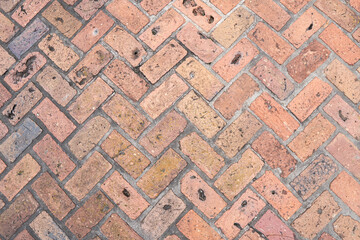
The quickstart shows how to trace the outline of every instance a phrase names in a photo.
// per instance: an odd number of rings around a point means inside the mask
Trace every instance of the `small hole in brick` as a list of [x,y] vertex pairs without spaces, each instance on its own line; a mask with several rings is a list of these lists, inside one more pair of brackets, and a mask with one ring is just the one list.
[[247,201],[245,199],[241,204],[242,207],[245,207],[247,205]]
[[231,62],[231,64],[238,64],[242,56],[241,53],[237,53]]
[[320,207],[317,211],[318,214],[322,214],[322,209]]
[[277,194],[276,193],[276,191],[272,190],[271,193],[273,195]]
[[134,59],[137,59],[138,58],[140,53],[139,49],[135,48],[137,49],[133,50],[133,55]]
[[98,29],[94,29],[93,31],[93,35],[96,36],[99,34],[99,30]]
[[154,27],[151,31],[153,35],[156,35],[160,29],[160,27],[158,26],[156,27]]
[[307,29],[307,31],[312,30],[313,26],[313,23],[311,23]]
[[234,226],[240,229],[241,231],[242,229],[242,228],[239,223],[234,223]]
[[56,21],[63,23],[64,23],[63,19],[60,17],[56,17],[55,20]]
[[214,18],[211,14],[208,18],[208,23],[210,24],[214,22]]
[[206,196],[204,191],[202,189],[198,189],[199,199],[199,200],[204,201],[206,200]]
[[125,187],[122,192],[126,197],[130,197],[130,193]]
[[344,120],[344,122],[348,120],[348,118],[343,115],[342,110],[340,110],[338,111],[339,117],[340,117],[343,122]]
[[164,211],[165,210],[167,210],[171,209],[171,205],[166,204],[166,205],[163,206]]
[[196,2],[193,0],[183,0],[182,4],[187,8],[191,6],[192,7],[193,7],[197,6]]
[[48,48],[51,52],[55,51],[54,47],[50,46],[48,46]]

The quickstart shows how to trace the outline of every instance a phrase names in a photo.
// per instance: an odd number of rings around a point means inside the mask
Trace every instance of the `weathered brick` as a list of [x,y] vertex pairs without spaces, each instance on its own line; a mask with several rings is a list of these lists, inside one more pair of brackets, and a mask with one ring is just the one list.
[[36,191],[37,194],[45,203],[54,216],[61,220],[75,207],[75,205],[62,189],[59,186],[55,180],[51,177],[49,173],[45,172],[32,184],[32,188]]
[[100,116],[96,116],[86,123],[74,136],[68,143],[69,147],[72,152],[78,159],[78,160],[82,160],[95,146],[110,128],[110,123],[104,118]]
[[115,213],[113,213],[106,221],[101,228],[101,230],[107,238],[111,240],[115,240],[119,238],[120,235],[123,239],[139,240],[143,240],[142,239],[125,221]]
[[177,138],[180,133],[184,130],[187,125],[187,121],[183,117],[173,110],[162,119],[149,133],[140,140],[140,144],[144,146],[144,147],[151,155],[156,156],[162,152],[169,144]]
[[296,219],[291,225],[303,236],[308,239],[312,239],[342,210],[337,203],[328,191],[324,191],[312,204],[309,208]]
[[0,93],[1,91],[0,98],[0,107],[2,107],[6,101],[10,99],[12,95],[11,94],[4,86],[4,85],[0,83]]
[[152,239],[158,239],[177,218],[183,211],[186,206],[183,201],[179,198],[170,190],[154,207],[145,218],[141,221],[141,226],[148,237]]
[[210,0],[210,2],[216,6],[218,8],[225,14],[226,14],[236,6],[240,1],[241,0],[225,0],[227,1],[219,0]]
[[0,2],[0,8],[1,8],[6,12],[8,13],[9,12],[13,10],[16,5],[21,1],[19,0],[4,0]]
[[233,200],[238,193],[259,173],[264,164],[256,154],[251,150],[247,149],[239,160],[228,168],[216,181],[214,185],[225,195],[228,199]]
[[156,198],[170,183],[183,169],[187,165],[186,161],[179,156],[173,149],[169,149],[140,179],[137,184],[150,198]]
[[18,234],[14,239],[15,240],[34,240],[34,239],[29,233],[27,230],[24,230]]
[[41,9],[45,7],[50,0],[25,0],[25,1],[21,3],[12,15],[12,18],[16,21],[23,27],[24,27],[35,17],[37,13],[41,11]]
[[32,229],[37,236],[41,239],[58,239],[69,240],[69,239],[63,231],[58,226],[47,212],[43,211],[29,224]]
[[258,50],[248,39],[244,38],[239,42],[227,53],[213,66],[213,70],[219,74],[224,80],[228,82],[236,76],[252,59],[258,55]]
[[107,1],[105,0],[82,0],[74,9],[83,19],[88,20],[97,12],[97,10],[101,8]]
[[187,81],[198,91],[208,100],[210,100],[222,89],[224,85],[209,71],[199,62],[193,57],[188,57],[184,62],[180,64],[176,70],[183,78]]
[[155,15],[168,4],[171,0],[144,0],[140,2],[142,7],[146,11],[151,15]]
[[333,133],[335,131],[336,127],[332,124],[319,113],[305,128],[302,132],[293,139],[288,145],[289,148],[303,161],[304,161],[314,153]]
[[1,121],[0,122],[0,140],[8,133],[8,129],[6,125]]
[[[4,14],[0,13],[0,23],[1,21],[0,30],[0,41],[7,43],[16,33],[18,30],[18,29]],[[1,2],[0,4],[0,9],[1,7]]]
[[160,78],[180,61],[187,53],[185,49],[174,40],[172,40],[154,55],[146,62],[140,67],[141,71],[152,84],[156,83]]
[[280,0],[281,3],[287,8],[294,13],[296,13],[306,5],[310,0]]
[[234,239],[247,224],[266,206],[266,203],[257,196],[252,190],[248,189],[232,206],[229,210],[228,210],[216,221],[215,225],[220,228],[223,233],[230,239]]
[[333,223],[334,229],[334,231],[339,235],[341,239],[345,240],[349,240],[356,239],[360,238],[360,223],[354,219],[350,216],[346,216],[342,215]]

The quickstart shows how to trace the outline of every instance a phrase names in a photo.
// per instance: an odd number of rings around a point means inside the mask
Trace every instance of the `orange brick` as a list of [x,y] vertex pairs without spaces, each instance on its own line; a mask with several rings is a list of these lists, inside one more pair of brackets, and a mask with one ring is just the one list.
[[225,55],[213,66],[213,70],[219,74],[222,78],[228,82],[232,79],[255,57],[259,54],[257,49],[248,39],[244,38],[239,42]]
[[168,4],[171,0],[144,0],[140,2],[142,7],[146,11],[151,15],[155,15]]
[[[7,43],[16,33],[18,30],[18,29],[6,16],[1,13],[0,14],[0,23],[1,21],[0,30],[0,41]],[[0,2],[0,6],[1,8],[1,4]],[[0,73],[1,75],[1,70]]]
[[247,149],[243,154],[241,158],[237,162],[232,165],[216,180],[214,185],[230,200],[233,200],[238,193],[259,173],[262,168],[264,164],[258,156],[251,150]]
[[142,240],[142,238],[120,217],[115,213],[113,213],[105,222],[101,228],[101,230],[108,239],[116,239],[120,236],[125,239],[138,240]]
[[354,35],[352,35],[354,39],[358,42],[360,42],[360,28],[359,28],[352,34]]
[[6,101],[10,99],[11,97],[11,95],[9,91],[5,88],[3,84],[0,83],[0,93],[1,91],[0,100],[0,107],[2,107]]
[[[348,240],[360,238],[360,223],[351,217],[342,215],[333,223],[334,229],[334,231],[342,238],[340,239]],[[335,239],[333,238],[329,238],[329,240]]]
[[101,8],[107,1],[105,0],[82,0],[74,9],[83,19],[88,20],[97,12],[97,10]]
[[303,161],[304,161],[309,157],[332,135],[336,128],[327,120],[319,113],[304,129],[301,133],[294,138],[287,146]]
[[226,14],[236,6],[240,1],[241,0],[211,0],[209,1],[213,4],[225,14]]
[[157,161],[140,179],[137,184],[150,198],[156,198],[170,183],[183,169],[187,165],[186,161],[179,156],[174,150],[170,149]]
[[280,0],[281,3],[287,8],[294,13],[296,13],[306,5],[310,0]]
[[12,15],[12,18],[16,21],[23,27],[24,27],[34,18],[36,14],[42,10],[47,4],[50,0],[25,0],[15,11]]
[[[4,48],[0,47],[0,76],[4,74],[10,69],[11,65],[15,63],[16,62],[15,60]],[[1,22],[1,18],[0,20]]]
[[359,12],[360,12],[360,3],[356,0],[349,0],[349,4]]

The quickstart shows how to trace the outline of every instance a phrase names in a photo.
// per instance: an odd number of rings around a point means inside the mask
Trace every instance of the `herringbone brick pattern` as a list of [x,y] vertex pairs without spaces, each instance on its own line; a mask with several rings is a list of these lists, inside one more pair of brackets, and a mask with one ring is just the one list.
[[124,239],[209,240],[216,239],[267,240],[332,239],[360,240],[360,0],[0,0],[0,239]]

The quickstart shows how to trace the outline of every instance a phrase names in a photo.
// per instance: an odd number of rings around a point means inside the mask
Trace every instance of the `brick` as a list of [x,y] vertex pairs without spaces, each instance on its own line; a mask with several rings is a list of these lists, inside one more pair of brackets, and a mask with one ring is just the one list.
[[115,159],[122,154],[125,150],[129,148],[132,144],[121,135],[118,131],[114,130],[113,130],[103,143],[102,142],[101,147],[111,158]]
[[8,13],[9,12],[13,10],[16,5],[21,1],[19,0],[5,0],[0,2],[0,8],[1,8],[6,12]]
[[76,126],[67,118],[65,114],[58,109],[55,104],[51,102],[47,97],[32,111],[45,125],[50,132],[61,142],[62,142],[75,130]]
[[97,45],[92,49],[74,69],[69,73],[69,77],[78,87],[82,89],[88,83],[96,77],[104,66],[113,58],[113,55],[101,45]]
[[112,30],[110,31],[104,39],[106,43],[110,45],[120,56],[125,58],[132,66],[138,66],[143,59],[147,54],[146,50],[143,47],[135,38],[124,29],[118,26],[117,26]]
[[145,218],[141,221],[141,226],[147,236],[152,239],[158,239],[170,226],[179,216],[182,213],[186,206],[185,203],[170,190],[154,207]]
[[299,126],[299,124],[280,104],[271,97],[268,93],[265,92],[260,96],[250,105],[250,109],[263,121],[283,140],[288,139],[296,130]]
[[72,87],[70,83],[65,80],[53,67],[49,66],[46,66],[38,75],[36,80],[40,85],[41,87],[45,89],[58,104],[62,106],[66,106],[69,101],[76,95],[77,91]]
[[227,1],[219,0],[211,0],[209,1],[213,4],[225,14],[226,14],[236,6],[239,2],[239,0],[225,0]]
[[338,95],[335,95],[328,104],[324,107],[324,111],[331,116],[334,120],[338,122],[338,124],[351,134],[355,139],[360,140],[360,114],[355,110]]
[[[16,61],[15,60],[4,48],[0,47],[0,76],[5,74]],[[1,37],[0,35],[0,39],[1,41]],[[0,30],[1,32],[1,28]],[[0,16],[1,17],[1,14]],[[1,19],[0,20],[1,22]]]
[[17,157],[25,150],[42,131],[33,121],[27,118],[24,121],[15,132],[12,133],[0,146],[0,151],[4,156],[7,159],[11,162],[14,162]]
[[45,172],[32,184],[32,188],[36,191],[37,194],[45,203],[54,216],[61,220],[76,206],[60,187],[55,180],[51,177],[49,173]]
[[2,161],[0,157],[0,174],[5,170],[7,166],[6,165],[3,161],[3,159]]
[[82,0],[74,9],[83,19],[88,20],[97,12],[97,10],[101,8],[107,1],[105,0]]
[[205,182],[193,169],[182,178],[181,182],[181,191],[189,200],[191,202],[210,219],[216,217],[220,212],[228,204]]
[[181,0],[178,0],[173,3],[173,6],[180,10],[182,12],[196,24],[207,32],[209,32],[217,23],[221,18],[219,14],[218,14],[206,4],[201,0],[189,0],[185,1]]
[[32,229],[36,235],[42,239],[51,239],[55,238],[67,240],[69,239],[66,235],[59,227],[54,221],[49,214],[44,211],[43,211],[29,224]]
[[[278,217],[270,210],[267,210],[267,211],[254,226],[255,229],[260,232],[266,237],[269,239],[289,239],[293,240],[297,239],[291,229]],[[279,238],[275,238],[275,236],[277,237]],[[263,239],[263,237],[260,238]]]
[[107,15],[103,12],[101,11],[92,19],[91,19],[89,23],[72,39],[72,43],[78,47],[78,48],[84,52],[85,52],[89,51],[92,46],[111,28],[114,23],[114,21]]
[[121,95],[117,94],[112,97],[110,101],[106,103],[103,107],[104,112],[108,115],[128,134],[135,139],[139,137],[139,136],[145,129],[149,125],[149,121],[136,109],[124,98]]
[[71,115],[77,122],[82,123],[112,94],[113,89],[108,86],[101,78],[97,78],[73,103],[69,106],[68,110]]
[[148,24],[149,20],[147,16],[143,13],[135,6],[128,0],[115,0],[106,7],[107,10],[122,23],[131,31],[136,34],[146,25]]
[[[0,13],[0,20],[1,24],[0,29],[0,41],[7,43],[16,33],[18,30],[18,29],[4,14]],[[1,2],[0,4],[0,9],[1,7]]]
[[254,21],[254,16],[248,11],[241,7],[232,12],[222,23],[221,22],[218,26],[212,33],[211,36],[225,48],[229,48],[250,26]]
[[360,223],[351,217],[342,215],[334,222],[333,227],[334,225],[334,231],[339,235],[341,239],[348,240],[360,238]]
[[10,92],[5,88],[3,84],[0,83],[0,93],[1,91],[0,98],[0,107],[2,107],[6,101],[8,101],[11,97],[12,96]]
[[229,210],[228,210],[216,221],[215,225],[220,228],[223,233],[230,239],[234,239],[247,224],[266,206],[266,203],[257,196],[252,190],[248,189],[244,193],[232,206]]
[[50,135],[47,135],[32,148],[36,153],[46,164],[53,173],[58,177],[61,182],[75,169],[75,165],[61,148],[51,137]]
[[319,240],[335,240],[335,238],[334,238],[330,235],[328,233],[324,232],[319,238]]
[[221,94],[219,98],[214,102],[214,106],[226,119],[230,119],[234,116],[236,112],[242,108],[246,100],[252,96],[255,92],[259,91],[259,86],[249,75],[245,73],[238,78],[225,92]]
[[68,71],[71,67],[73,65],[80,59],[79,57],[74,50],[73,50],[68,46],[66,46],[64,42],[59,38],[59,36],[54,33],[47,35],[39,44],[39,48],[55,63],[58,67],[64,71]]
[[169,235],[171,236],[167,236],[164,240],[180,240],[180,238],[175,235]]
[[185,49],[174,40],[172,40],[154,55],[146,62],[140,67],[141,71],[152,84],[156,83],[160,78],[180,61],[187,53]]
[[253,11],[263,19],[271,26],[276,30],[278,31],[290,20],[291,16],[283,9],[272,0],[246,0],[245,5]]
[[[176,31],[186,20],[178,13],[173,9],[171,8],[161,16],[146,30],[141,34],[139,38],[149,46],[153,50],[157,49],[166,39],[170,37],[172,33]],[[150,0],[140,2],[143,5],[148,5]]]
[[29,54],[24,58],[11,70],[9,72],[4,79],[4,80],[14,91],[18,91],[19,90],[45,65],[46,61],[46,60],[41,54],[37,52],[34,52]]
[[359,82],[357,77],[354,73],[338,60],[336,59],[330,63],[324,71],[326,78],[330,81],[353,102],[356,104],[360,102],[360,82]]
[[271,133],[266,131],[259,136],[251,145],[254,150],[259,153],[264,160],[270,165],[270,167],[274,169],[279,168],[281,169],[281,177],[286,178],[289,174],[295,170],[297,162],[291,155],[288,151]]
[[297,48],[301,47],[302,45],[325,24],[326,20],[324,17],[313,8],[310,8],[307,10],[293,23],[290,26],[282,35],[287,39]]
[[336,128],[327,120],[319,113],[304,129],[301,133],[294,138],[288,145],[289,148],[303,161],[304,161],[314,153],[328,138],[332,135]]
[[292,12],[295,13],[296,13],[302,9],[310,0],[280,0],[281,3]]
[[290,184],[302,199],[306,200],[334,174],[337,169],[337,167],[333,161],[328,157],[322,154],[313,161],[309,166],[294,179]]
[[239,239],[240,240],[261,240],[263,239],[254,229],[250,229],[244,233]]
[[244,38],[239,42],[228,52],[213,66],[213,70],[221,76],[224,80],[228,82],[232,79],[255,57],[259,54],[257,49],[248,39]]
[[269,28],[263,23],[259,22],[256,26],[248,35],[248,37],[279,64],[283,64],[290,56],[294,52],[294,48],[282,38],[275,33],[274,31]]
[[29,233],[27,230],[24,230],[18,234],[14,239],[15,240],[34,240],[34,239]]
[[35,87],[34,83],[29,83],[11,102],[4,110],[2,113],[9,121],[12,125],[16,125],[37,103],[42,97],[43,96],[39,89]]
[[214,185],[230,200],[233,200],[238,193],[259,173],[264,164],[256,154],[251,150],[247,149],[243,154],[241,158],[237,162],[232,165],[216,180]]
[[140,179],[137,184],[150,198],[156,198],[177,176],[183,169],[187,165],[186,161],[179,156],[174,150],[170,149],[157,161]]
[[54,1],[41,15],[45,18],[61,32],[65,36],[69,38],[73,36],[81,27],[82,23],[62,7],[62,6],[58,1]]
[[129,67],[123,62],[117,59],[116,59],[106,67],[103,73],[118,87],[130,98],[135,101],[137,101],[145,94],[149,87],[149,84],[142,78],[138,75]]
[[34,214],[37,209],[39,205],[33,197],[29,191],[25,191],[25,192],[15,199],[13,203],[4,211],[0,215],[0,234],[8,240],[16,231],[19,228]]
[[145,149],[154,157],[158,155],[172,142],[178,137],[180,133],[182,133],[187,125],[187,121],[179,114],[173,110],[168,114],[148,133],[140,140],[140,144],[144,146]]
[[328,84],[320,79],[316,77],[311,82],[306,85],[303,89],[286,107],[302,122],[306,120],[310,116],[312,112],[316,110],[325,99],[329,96],[332,91],[332,87]]
[[120,217],[115,213],[113,213],[106,221],[101,228],[101,230],[104,234],[109,240],[115,240],[119,238],[119,236],[120,236],[125,239],[138,240],[142,240],[142,238]]
[[16,195],[16,194],[20,192],[23,187],[28,184],[28,182],[32,180],[37,174],[41,169],[40,165],[33,159],[31,155],[27,154],[18,163],[15,167],[10,170],[7,174],[1,181],[0,187],[0,191],[10,202]]
[[42,38],[49,29],[48,28],[39,18],[35,19],[22,33],[12,40],[8,46],[12,53],[18,58],[19,58],[35,44],[38,40]]
[[0,200],[0,209],[2,209],[5,205],[6,204],[2,201],[4,200]]
[[222,239],[218,233],[213,229],[212,229],[210,225],[197,214],[192,210],[190,210],[176,225],[180,232],[185,235],[185,237],[189,239],[190,240],[205,239],[218,240]]
[[73,5],[77,0],[65,0],[63,1],[69,5]]
[[339,0],[317,0],[314,5],[327,15],[329,17],[333,20],[348,32],[352,32],[357,25],[358,25],[360,21],[360,17],[353,11]]
[[215,177],[215,176],[225,164],[224,158],[219,155],[209,144],[200,137],[197,133],[193,132],[185,137],[180,141],[180,148],[183,153],[189,157],[191,161],[195,163],[197,167],[198,167],[211,179]]
[[142,3],[141,4],[142,8],[146,11],[151,15],[155,15],[168,4],[171,0],[144,0],[140,2]]
[[167,109],[187,90],[188,86],[175,74],[171,76],[157,88],[152,91],[141,103],[140,105],[154,120],[163,112]]
[[8,129],[6,125],[1,121],[0,122],[0,140],[8,133]]
[[360,60],[360,48],[335,25],[336,24],[331,23],[319,36],[334,52],[346,62],[350,65],[353,65]]
[[109,131],[110,127],[110,123],[104,118],[100,116],[96,116],[86,123],[74,136],[69,142],[68,144],[71,151],[79,160],[83,159],[98,143],[103,136]]
[[177,37],[185,46],[202,60],[206,63],[211,63],[222,53],[222,49],[217,45],[208,37],[197,29],[193,24],[189,23],[184,27],[177,33]]
[[360,42],[360,28],[359,28],[352,34],[354,35],[352,35],[354,39],[358,42]]
[[232,158],[242,149],[253,136],[263,125],[252,115],[247,111],[245,111],[224,131],[220,134],[218,139],[217,139],[216,143],[226,154],[228,156]]
[[324,46],[316,40],[315,40],[301,51],[300,54],[290,61],[287,66],[287,70],[289,74],[296,82],[300,83],[304,81],[307,77],[324,63],[328,58],[331,52]]
[[208,100],[210,100],[222,89],[224,85],[209,71],[199,62],[193,57],[190,57],[180,64],[176,70],[181,76],[183,78],[188,82]]
[[76,237],[81,239],[88,233],[89,233],[94,226],[113,208],[112,204],[102,192],[98,191],[98,192],[91,196],[83,206],[79,209],[67,220],[66,225],[75,235]]
[[328,191],[324,191],[312,204],[307,210],[303,213],[291,224],[300,234],[306,238],[311,239],[313,238],[342,210],[337,203]]
[[184,97],[179,103],[178,106],[179,110],[183,112],[190,121],[208,138],[211,138],[227,124],[222,120],[215,111],[210,108],[204,100],[193,91],[192,91]]
[[23,27],[24,27],[35,17],[37,13],[41,11],[41,9],[45,7],[50,0],[25,0],[24,2],[19,5],[19,6],[12,15],[12,18],[16,21]]

